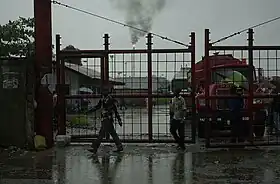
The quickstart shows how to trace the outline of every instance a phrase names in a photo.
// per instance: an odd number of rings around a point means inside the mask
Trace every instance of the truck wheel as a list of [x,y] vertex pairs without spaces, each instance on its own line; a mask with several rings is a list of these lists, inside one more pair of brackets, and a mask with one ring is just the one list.
[[200,121],[198,121],[198,137],[201,138],[205,138],[205,126],[204,122]]
[[264,111],[260,111],[256,113],[255,116],[255,121],[254,123],[255,125],[254,130],[254,134],[255,132],[256,137],[263,137],[264,135],[265,129],[266,113]]
[[264,135],[265,130],[265,126],[263,125],[259,125],[255,127],[254,128],[254,132],[257,138],[258,137],[263,137]]

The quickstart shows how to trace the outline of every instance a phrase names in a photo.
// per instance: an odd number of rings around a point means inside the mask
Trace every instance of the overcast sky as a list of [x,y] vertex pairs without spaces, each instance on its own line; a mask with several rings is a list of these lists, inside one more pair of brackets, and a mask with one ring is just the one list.
[[[236,31],[275,17],[280,16],[279,10],[280,4],[280,0],[183,0],[167,0],[167,4],[160,14],[155,17],[152,32],[153,32],[187,43],[189,42],[189,35],[191,31],[196,32],[197,48],[197,59],[201,58],[203,51],[204,28],[209,28],[211,32],[211,37],[213,41]],[[53,38],[55,38],[55,34],[59,33],[62,37],[63,46],[71,44],[81,49],[101,49],[103,45],[102,37],[104,33],[109,33],[111,37],[111,48],[118,49],[131,48],[129,32],[127,28],[90,16],[61,7],[57,6],[53,6]],[[29,17],[33,16],[33,0],[1,0],[0,5],[0,24],[4,24],[21,16],[25,17]],[[124,21],[124,12],[114,8],[109,0],[61,0],[61,2],[81,8],[120,21]],[[280,45],[280,35],[279,37],[280,20],[255,30],[255,44],[261,45],[265,44],[276,45]],[[154,40],[154,48],[179,48],[181,46],[156,38]],[[246,33],[241,36],[237,36],[222,43],[231,45],[238,44],[246,44]],[[145,39],[141,39],[136,48],[146,48]],[[260,65],[267,68],[267,63]],[[269,64],[269,68],[275,68],[276,67]]]

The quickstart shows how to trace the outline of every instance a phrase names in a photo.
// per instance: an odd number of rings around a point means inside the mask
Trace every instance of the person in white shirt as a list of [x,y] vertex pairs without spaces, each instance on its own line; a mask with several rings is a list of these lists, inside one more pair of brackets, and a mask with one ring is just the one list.
[[[186,103],[184,98],[180,95],[181,89],[176,89],[174,93],[175,96],[172,99],[170,105],[170,120],[171,122],[170,127],[170,131],[171,133],[178,145],[177,149],[180,149],[185,150],[184,137],[185,131],[184,120],[186,113]],[[177,132],[178,130],[178,134]]]

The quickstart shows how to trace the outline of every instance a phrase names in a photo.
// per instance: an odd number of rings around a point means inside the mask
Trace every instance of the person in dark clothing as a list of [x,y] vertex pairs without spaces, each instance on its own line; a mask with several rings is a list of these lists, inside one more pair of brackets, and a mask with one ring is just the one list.
[[54,135],[55,137],[58,132],[58,116],[59,118],[58,114],[59,116],[58,107],[58,96],[56,92],[57,91],[53,91],[52,96],[53,94],[53,129]]
[[244,142],[244,137],[246,136],[247,130],[247,129],[243,121],[242,120],[242,114],[241,112],[244,106],[244,100],[241,95],[242,95],[242,91],[240,91],[234,86],[232,86],[230,91],[231,95],[235,98],[232,98],[228,100],[228,104],[231,114],[231,130],[233,138],[231,141],[232,142],[236,142],[236,137],[238,140],[238,142]]
[[[185,131],[184,120],[186,113],[186,106],[185,99],[181,96],[180,95],[181,89],[176,89],[174,93],[175,96],[172,99],[170,105],[170,131],[175,140],[178,145],[177,149],[180,149],[185,150],[184,137]],[[178,130],[178,135],[177,133]]]
[[126,110],[127,109],[126,104],[124,98],[120,98],[120,105],[119,103],[120,107],[121,110]]
[[102,92],[102,99],[100,99],[98,103],[91,111],[94,112],[99,109],[101,109],[101,128],[98,135],[97,139],[92,143],[92,147],[89,151],[95,154],[100,146],[101,142],[104,137],[106,132],[108,132],[112,137],[116,145],[117,149],[115,152],[119,152],[123,151],[123,147],[117,134],[113,124],[114,123],[113,116],[114,113],[116,117],[120,126],[122,126],[122,122],[116,106],[116,101],[113,97],[109,95],[109,88],[105,87]]
[[88,109],[90,102],[88,99],[83,98],[81,101],[81,109],[83,112],[88,110]]
[[[279,133],[280,125],[280,98],[278,95],[274,97],[271,105],[271,111],[273,115],[271,116],[273,117],[272,120],[272,127],[275,131],[275,133]],[[271,92],[274,94],[278,94],[280,90],[276,88]]]

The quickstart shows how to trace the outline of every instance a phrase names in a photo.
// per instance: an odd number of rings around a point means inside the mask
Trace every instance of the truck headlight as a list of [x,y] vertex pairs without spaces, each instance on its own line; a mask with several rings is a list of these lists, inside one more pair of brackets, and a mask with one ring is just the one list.
[[200,106],[205,106],[205,99],[199,99],[198,102]]
[[258,99],[253,99],[253,104],[262,104],[264,102],[262,100]]

